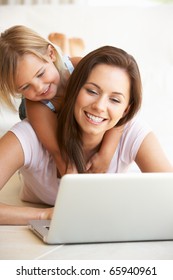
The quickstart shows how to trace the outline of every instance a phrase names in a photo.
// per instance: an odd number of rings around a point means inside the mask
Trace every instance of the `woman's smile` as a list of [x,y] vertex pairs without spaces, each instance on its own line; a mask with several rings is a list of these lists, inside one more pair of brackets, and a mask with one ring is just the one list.
[[105,118],[99,117],[101,116],[96,116],[85,111],[86,112],[84,112],[89,122],[93,123],[94,124],[99,124],[103,122],[104,120],[105,122]]

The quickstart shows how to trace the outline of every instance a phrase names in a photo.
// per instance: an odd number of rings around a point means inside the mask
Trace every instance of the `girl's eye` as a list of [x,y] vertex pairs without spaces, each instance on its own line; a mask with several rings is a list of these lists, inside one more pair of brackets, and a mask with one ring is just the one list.
[[37,75],[38,78],[43,76],[45,72],[45,71],[42,72]]
[[22,91],[26,91],[29,87],[29,85],[27,85],[22,88],[21,89]]

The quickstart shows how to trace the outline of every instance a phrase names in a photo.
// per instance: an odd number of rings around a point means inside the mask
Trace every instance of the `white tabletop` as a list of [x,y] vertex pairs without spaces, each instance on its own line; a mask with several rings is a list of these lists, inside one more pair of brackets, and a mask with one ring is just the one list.
[[[45,244],[26,226],[10,226],[0,225],[0,260],[5,260],[55,260],[100,260],[98,259],[107,260],[173,260],[173,241],[136,242],[108,243],[96,244],[62,245],[49,245]],[[4,189],[0,193],[0,202],[21,205],[25,205],[25,203],[21,202],[19,198],[20,184],[17,172],[9,181]]]
[[3,260],[32,260],[36,259],[41,260],[97,260],[101,259],[104,260],[164,260],[173,260],[173,241],[165,241],[143,242],[134,242],[112,243],[93,244],[65,245],[49,245],[45,244],[26,226],[0,226],[0,259]]

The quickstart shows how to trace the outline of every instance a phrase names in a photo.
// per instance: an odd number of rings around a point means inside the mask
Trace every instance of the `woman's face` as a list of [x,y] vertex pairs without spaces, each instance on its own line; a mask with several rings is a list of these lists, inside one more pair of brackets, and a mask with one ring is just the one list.
[[20,58],[17,70],[16,80],[17,92],[22,94],[26,98],[33,101],[49,100],[53,98],[56,94],[60,83],[60,76],[58,71],[53,62],[55,58],[47,54],[45,58],[49,61],[47,62],[43,61],[36,56],[32,54],[25,54]]
[[106,131],[114,127],[123,116],[127,112],[129,103],[130,95],[130,79],[126,71],[118,67],[106,65],[107,64],[101,64],[94,67],[91,72],[86,82],[81,89],[76,100],[75,108],[74,110],[75,118],[81,129],[84,137],[85,133],[87,135],[103,136]]

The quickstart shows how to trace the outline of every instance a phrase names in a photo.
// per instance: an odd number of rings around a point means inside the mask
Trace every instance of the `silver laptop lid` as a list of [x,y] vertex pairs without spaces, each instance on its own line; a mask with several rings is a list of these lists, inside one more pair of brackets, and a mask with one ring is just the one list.
[[103,242],[128,241],[173,239],[173,173],[128,173],[124,174],[76,174],[66,175],[62,178],[59,190],[47,240],[48,243],[70,243]]

